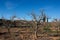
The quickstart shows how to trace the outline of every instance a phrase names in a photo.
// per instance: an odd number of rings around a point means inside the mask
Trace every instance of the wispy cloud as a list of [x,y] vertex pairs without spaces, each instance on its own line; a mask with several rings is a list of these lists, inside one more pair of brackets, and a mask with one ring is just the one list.
[[13,2],[7,1],[5,3],[5,7],[8,9],[13,9],[17,7],[19,5]]

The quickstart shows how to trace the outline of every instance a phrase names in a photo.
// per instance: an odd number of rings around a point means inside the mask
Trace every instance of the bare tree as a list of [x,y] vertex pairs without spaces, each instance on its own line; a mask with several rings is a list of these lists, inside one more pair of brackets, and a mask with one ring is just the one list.
[[44,14],[44,10],[41,10],[41,20],[44,22],[46,22],[47,17],[45,13]]
[[35,38],[37,38],[37,36],[38,24],[39,23],[42,21],[44,22],[48,21],[49,18],[48,18],[44,12],[44,10],[39,11],[41,12],[41,15],[37,16],[34,11],[33,9],[31,15],[33,19],[33,26],[35,30],[34,33],[35,31]]
[[34,10],[33,9],[31,15],[33,19],[33,26],[35,35],[35,39],[37,39],[36,35],[37,37],[37,17],[35,13],[34,14]]

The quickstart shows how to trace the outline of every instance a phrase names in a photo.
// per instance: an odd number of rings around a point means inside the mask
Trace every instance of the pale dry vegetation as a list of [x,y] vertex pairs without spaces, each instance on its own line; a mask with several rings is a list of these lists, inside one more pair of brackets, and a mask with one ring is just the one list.
[[36,14],[35,15],[32,11],[31,15],[33,19],[34,20],[29,21],[25,20],[13,20],[15,21],[10,20],[0,19],[0,40],[60,40],[59,37],[60,39],[60,22],[58,21],[48,22],[48,20],[49,18],[45,15],[43,11],[41,11],[41,15],[37,17]]

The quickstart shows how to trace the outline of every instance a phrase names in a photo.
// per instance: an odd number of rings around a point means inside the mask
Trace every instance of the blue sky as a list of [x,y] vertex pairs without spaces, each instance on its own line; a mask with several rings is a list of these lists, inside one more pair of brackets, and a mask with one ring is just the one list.
[[0,0],[0,19],[2,15],[6,18],[8,19],[15,14],[16,16],[21,18],[24,17],[27,19],[28,19],[32,18],[27,15],[32,12],[32,9],[34,9],[34,10],[37,15],[40,15],[40,9],[44,9],[46,14],[47,15],[52,18],[59,18],[60,20],[60,0]]

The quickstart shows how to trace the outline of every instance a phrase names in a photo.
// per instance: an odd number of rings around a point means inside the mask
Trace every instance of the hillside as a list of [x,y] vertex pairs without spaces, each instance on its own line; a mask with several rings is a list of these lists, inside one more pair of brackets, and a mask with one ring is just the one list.
[[9,20],[0,19],[0,40],[60,40],[60,22],[47,22],[49,23],[45,22],[39,22],[35,23],[35,21],[31,21],[21,20],[17,20],[13,21]]

